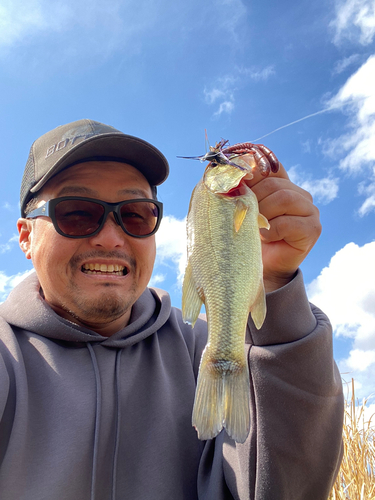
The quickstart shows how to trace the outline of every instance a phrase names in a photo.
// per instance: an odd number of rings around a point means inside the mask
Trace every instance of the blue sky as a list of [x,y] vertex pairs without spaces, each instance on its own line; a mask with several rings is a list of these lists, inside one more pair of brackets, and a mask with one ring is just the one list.
[[294,181],[311,192],[320,211],[323,227],[322,236],[302,266],[309,298],[329,314],[333,324],[335,356],[345,379],[355,378],[359,397],[368,396],[374,391],[375,369],[375,8],[373,0],[260,1],[248,0],[165,1],[119,0],[98,1],[0,0],[0,159],[2,178],[0,185],[0,300],[4,299],[11,289],[32,267],[17,246],[16,223],[19,212],[19,186],[31,143],[39,136],[58,125],[82,118],[90,118],[115,126],[126,133],[139,136],[156,145],[169,159],[171,170],[170,178],[159,190],[159,197],[164,203],[166,216],[158,236],[158,256],[152,283],[169,291],[174,305],[179,306],[185,255],[185,231],[184,222],[192,190],[202,174],[204,166],[199,162],[177,159],[178,155],[186,156],[203,154],[205,150],[205,128],[212,145],[223,137],[232,143],[259,140],[274,151]]

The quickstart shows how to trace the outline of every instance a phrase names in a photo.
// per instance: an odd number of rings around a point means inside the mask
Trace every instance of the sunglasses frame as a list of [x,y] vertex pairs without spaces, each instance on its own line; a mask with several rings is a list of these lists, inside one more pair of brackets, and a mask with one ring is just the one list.
[[[130,199],[115,203],[111,203],[96,199],[86,197],[70,196],[64,196],[47,201],[41,206],[33,210],[28,214],[26,215],[26,219],[30,219],[42,216],[46,216],[50,217],[56,231],[61,235],[65,237],[76,239],[88,238],[94,236],[100,232],[104,225],[109,214],[113,212],[115,221],[123,230],[129,236],[137,238],[145,238],[154,235],[159,228],[163,214],[163,205],[160,201],[146,198]],[[95,231],[87,235],[70,235],[66,234],[59,228],[55,213],[55,209],[58,203],[70,200],[79,200],[92,202],[104,207],[104,212],[101,224],[99,226]],[[137,202],[147,202],[152,203],[158,207],[158,216],[155,228],[149,234],[143,235],[135,235],[129,232],[125,227],[122,221],[120,210],[123,205],[131,204]]]

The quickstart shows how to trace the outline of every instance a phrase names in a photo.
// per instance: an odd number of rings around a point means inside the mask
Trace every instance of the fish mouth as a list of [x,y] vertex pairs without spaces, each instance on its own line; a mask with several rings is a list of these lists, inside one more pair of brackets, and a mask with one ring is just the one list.
[[219,193],[224,196],[231,197],[238,197],[243,196],[247,194],[249,189],[246,183],[242,180],[241,180],[239,184],[225,193]]
[[86,263],[81,266],[81,271],[85,274],[93,275],[110,276],[123,276],[127,275],[129,271],[127,267],[123,265],[119,264],[114,264],[92,263]]

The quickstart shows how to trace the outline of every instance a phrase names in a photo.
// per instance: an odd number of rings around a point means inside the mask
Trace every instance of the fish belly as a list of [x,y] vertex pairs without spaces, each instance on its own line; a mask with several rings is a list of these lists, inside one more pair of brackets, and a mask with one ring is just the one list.
[[265,307],[262,273],[261,246],[258,223],[258,204],[255,194],[250,190],[249,194],[241,197],[241,202],[249,207],[238,233],[234,229],[234,220],[238,199],[216,195],[205,188],[204,184],[200,182],[193,193],[188,219],[188,263],[183,290],[183,307],[190,294],[195,300],[193,323],[198,305],[204,302],[206,308],[208,327],[208,341],[202,356],[193,413],[193,424],[196,428],[200,439],[209,439],[215,437],[224,426],[228,434],[238,442],[244,442],[248,434],[250,425],[249,406],[249,376],[244,344],[247,323],[249,312],[255,309],[261,310],[260,316],[264,319]]

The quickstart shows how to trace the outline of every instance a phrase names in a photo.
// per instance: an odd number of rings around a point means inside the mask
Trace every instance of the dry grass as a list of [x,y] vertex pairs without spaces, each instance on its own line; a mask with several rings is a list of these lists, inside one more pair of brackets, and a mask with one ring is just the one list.
[[362,405],[356,404],[354,389],[354,381],[352,378],[352,394],[351,399],[346,402],[343,433],[344,449],[344,454],[343,459],[338,477],[329,497],[329,500],[375,500],[375,424],[374,426],[375,415],[368,415],[367,408],[368,400],[364,400]]

